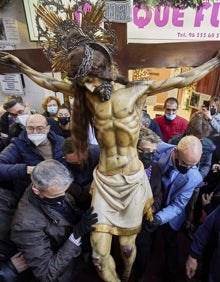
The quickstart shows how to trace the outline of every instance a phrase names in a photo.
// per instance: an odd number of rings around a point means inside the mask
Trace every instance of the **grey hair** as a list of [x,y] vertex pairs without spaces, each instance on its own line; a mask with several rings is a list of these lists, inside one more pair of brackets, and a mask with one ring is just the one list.
[[73,179],[70,172],[64,165],[57,161],[53,159],[49,159],[39,163],[34,169],[31,175],[31,178],[32,182],[39,190],[44,191],[50,186],[64,186],[68,185],[68,186],[72,183]]
[[147,126],[149,126],[151,123],[151,119],[149,114],[148,114],[144,111],[142,111],[142,115],[141,120],[142,125]]
[[161,143],[161,139],[155,132],[148,128],[141,128],[139,135],[138,144],[138,146],[141,141],[148,141],[154,144],[160,145],[159,144]]

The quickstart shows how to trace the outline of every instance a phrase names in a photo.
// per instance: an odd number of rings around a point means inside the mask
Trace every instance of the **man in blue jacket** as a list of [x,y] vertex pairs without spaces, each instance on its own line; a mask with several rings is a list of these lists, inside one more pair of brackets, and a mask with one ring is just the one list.
[[61,147],[64,140],[64,138],[55,134],[55,133],[51,131],[49,126],[45,117],[39,114],[30,115],[27,119],[26,130],[22,131],[18,138],[13,138],[10,143],[0,154],[0,177],[1,181],[13,181],[13,189],[15,196],[19,199],[23,194],[25,190],[31,182],[30,175],[35,166],[42,161],[46,159],[54,159],[66,165],[66,162],[63,158]]
[[147,223],[147,228],[153,232],[159,225],[163,225],[162,230],[164,236],[166,253],[165,280],[167,282],[172,282],[176,281],[176,278],[178,266],[178,251],[177,232],[183,224],[185,215],[184,213],[185,207],[192,195],[194,188],[202,181],[202,177],[196,165],[200,160],[202,152],[202,146],[200,140],[194,136],[186,136],[178,143],[177,147],[166,143],[162,143],[157,147],[157,152],[154,156],[154,159],[158,164],[161,170],[162,178],[162,185],[164,194],[163,199],[162,209],[154,215],[154,220]]

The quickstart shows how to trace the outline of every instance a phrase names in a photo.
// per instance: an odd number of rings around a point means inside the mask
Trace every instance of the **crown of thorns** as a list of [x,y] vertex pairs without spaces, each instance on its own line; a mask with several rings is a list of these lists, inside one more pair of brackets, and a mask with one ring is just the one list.
[[[75,76],[70,78],[72,80],[78,79],[80,80],[88,74],[93,64],[93,50],[100,50],[109,60],[111,63],[114,56],[116,48],[117,40],[115,33],[111,28],[109,22],[104,18],[105,6],[105,1],[98,0],[95,4],[87,2],[87,9],[85,9],[85,3],[79,6],[77,1],[71,6],[65,7],[61,0],[51,1],[53,0],[41,0],[36,7],[36,23],[38,31],[38,38],[41,43],[45,55],[52,65],[52,70],[68,74],[70,67],[70,58],[69,56],[73,50],[80,46],[84,46],[85,54]],[[76,15],[80,15],[80,25],[78,19]],[[74,56],[71,56],[71,60],[74,60]],[[100,24],[105,21],[104,25]]]

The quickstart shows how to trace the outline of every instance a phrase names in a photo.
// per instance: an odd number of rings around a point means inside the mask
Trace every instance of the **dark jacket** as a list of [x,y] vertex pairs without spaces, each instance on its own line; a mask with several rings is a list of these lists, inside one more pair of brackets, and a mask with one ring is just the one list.
[[94,169],[97,165],[99,161],[100,150],[99,145],[91,145],[90,143],[89,148],[89,153],[88,158],[85,163],[81,164],[72,164],[68,163],[68,167],[72,174],[74,178],[74,182],[80,185],[84,185],[84,186],[88,184],[90,185],[93,179],[93,171]]
[[212,241],[213,251],[212,257],[210,263],[210,271],[212,278],[214,282],[219,282],[220,280],[220,270],[219,272],[220,264],[220,207],[218,207],[208,216],[207,217],[205,221],[197,230],[194,234],[193,241],[191,247],[191,256],[197,259],[202,256],[202,254],[206,246]]
[[149,129],[150,129],[156,133],[161,139],[162,140],[163,140],[163,136],[161,132],[161,130],[158,124],[152,119],[151,120],[149,125]]
[[[158,212],[160,210],[162,203],[163,198],[163,194],[161,180],[161,174],[160,169],[158,165],[154,163],[152,163],[152,164],[149,168],[145,170],[149,180],[153,195],[154,201],[153,205],[154,213]],[[149,171],[151,172],[146,172]]]
[[[76,245],[68,239],[73,230],[73,226],[64,217],[49,206],[44,204],[40,199],[36,197],[32,191],[30,186],[25,192],[18,206],[11,228],[11,238],[23,254],[27,264],[31,267],[33,274],[41,281],[48,281],[72,282],[74,277],[76,262],[75,258],[79,256],[81,252],[81,247]],[[65,202],[73,209],[73,213],[78,217],[77,210],[75,203],[72,197],[66,193]]]
[[[19,136],[18,138],[13,138],[8,146],[1,152],[0,157],[0,177],[1,181],[13,181],[13,189],[15,193],[16,197],[20,198],[25,190],[29,185],[31,181],[30,179],[30,175],[27,174],[27,166],[36,166],[40,162],[44,160],[43,156],[40,153],[35,145],[28,139],[27,134],[25,129]],[[64,140],[64,138],[55,134],[54,132],[50,131],[48,134],[48,138],[52,144],[53,158],[58,161],[66,165],[66,161],[63,158],[61,147]]]
[[69,193],[75,198],[77,203],[83,210],[87,210],[89,207],[91,203],[91,195],[89,192],[91,184],[93,180],[93,171],[94,169],[97,165],[99,161],[100,149],[98,145],[94,145],[90,144],[89,147],[89,153],[87,161],[83,164],[72,164],[68,163],[68,167],[74,179],[74,181],[70,186],[68,190]]

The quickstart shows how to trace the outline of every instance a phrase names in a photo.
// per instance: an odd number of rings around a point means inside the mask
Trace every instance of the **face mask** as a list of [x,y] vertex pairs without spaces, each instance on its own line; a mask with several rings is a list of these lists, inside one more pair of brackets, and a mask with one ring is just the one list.
[[142,162],[144,166],[145,170],[146,169],[151,165],[152,161],[153,153],[148,153],[140,152],[139,154],[139,158]]
[[217,111],[216,110],[215,108],[211,108],[210,111],[210,112],[211,115],[215,115]]
[[167,120],[174,120],[176,118],[177,114],[167,114],[166,112],[165,116]]
[[188,168],[179,164],[179,160],[177,159],[175,159],[175,165],[178,171],[182,174],[186,174],[188,170]]
[[47,112],[53,115],[56,115],[58,110],[58,106],[50,106],[48,107],[47,108]]
[[41,144],[45,143],[47,140],[47,135],[45,134],[28,134],[28,136],[29,140],[37,146],[39,146]]
[[58,117],[58,122],[65,126],[66,125],[70,122],[70,117]]
[[26,125],[27,118],[29,117],[29,114],[24,114],[22,115],[18,115],[15,120],[15,122],[24,126]]

